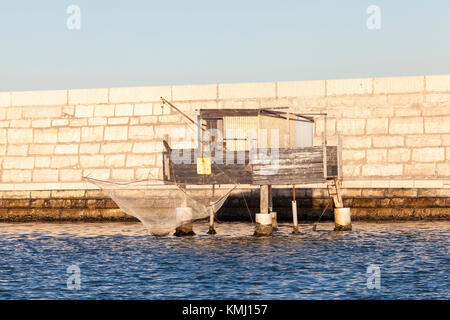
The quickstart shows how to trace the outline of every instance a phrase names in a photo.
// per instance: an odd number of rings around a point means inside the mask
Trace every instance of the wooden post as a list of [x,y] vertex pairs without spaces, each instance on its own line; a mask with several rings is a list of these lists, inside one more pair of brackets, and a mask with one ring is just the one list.
[[293,197],[292,204],[293,222],[293,232],[291,233],[297,234],[299,233],[298,226],[298,222],[297,209],[295,191],[295,185],[293,185]]
[[197,139],[198,147],[196,147],[200,150],[202,142],[202,125],[200,115],[200,110],[197,110],[197,128],[198,126]]
[[288,137],[288,138],[286,142],[286,148],[291,148],[291,138],[290,121],[290,112],[288,108],[286,119],[287,121],[288,135],[287,133]]
[[269,201],[269,185],[263,185],[261,186],[260,187],[260,213],[269,213],[268,207]]
[[268,200],[269,202],[269,185],[260,185],[260,213],[256,213],[256,225],[254,235],[257,236],[266,236],[271,235],[273,231],[272,224],[272,217],[269,213]]
[[167,181],[171,180],[170,164],[171,150],[170,145],[169,136],[170,135],[166,134],[163,137],[163,144],[165,148],[165,154],[168,156],[163,156],[163,162],[162,166],[163,172],[163,179]]
[[[257,131],[257,147],[256,145],[257,151],[260,147],[260,139],[261,123],[261,114],[260,110],[258,110],[258,114]],[[265,146],[266,148],[268,147],[266,146]],[[259,158],[259,153],[258,156]]]
[[338,132],[338,137],[337,156],[337,168],[338,178],[341,179],[342,179],[342,137]]
[[296,202],[294,199],[292,202],[293,221],[293,232],[291,233],[297,234],[299,233],[298,226],[297,208]]
[[268,212],[272,212],[273,210],[273,206],[272,189],[272,185],[268,185]]
[[212,235],[217,233],[216,232],[214,226],[214,211],[212,207],[209,208],[210,212],[209,229],[207,233]]
[[327,179],[328,172],[327,171],[327,158],[326,135],[324,132],[322,136],[322,140],[323,158],[323,165],[324,175],[324,179]]
[[272,185],[269,185],[268,188],[269,194],[268,198],[269,206],[268,204],[269,210],[270,215],[271,213],[272,221],[272,227],[274,231],[278,230],[277,217],[277,211],[276,213],[273,209],[273,200]]

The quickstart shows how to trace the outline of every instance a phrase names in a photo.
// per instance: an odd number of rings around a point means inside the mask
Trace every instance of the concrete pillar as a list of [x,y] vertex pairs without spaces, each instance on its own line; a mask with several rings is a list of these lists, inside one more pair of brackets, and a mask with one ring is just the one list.
[[212,235],[217,233],[216,232],[214,226],[214,211],[212,207],[209,208],[210,212],[209,227],[209,229],[207,233]]
[[277,212],[272,211],[270,214],[271,214],[272,220],[272,227],[273,231],[277,231],[278,230],[277,217]]
[[271,214],[265,213],[258,213],[255,218],[256,222],[256,225],[254,235],[257,236],[267,236],[271,235],[273,231],[272,226],[272,218]]
[[193,232],[192,215],[192,208],[188,207],[179,207],[177,208],[176,209],[176,223],[178,227],[176,228],[176,232],[173,234],[176,236],[190,236],[195,235],[194,230]]
[[257,213],[255,218],[256,224],[254,235],[257,236],[264,236],[271,235],[273,231],[272,226],[272,216],[269,212],[268,202],[269,196],[269,185],[262,185],[260,188],[260,213]]
[[299,233],[298,224],[297,207],[296,201],[294,199],[292,202],[293,224],[293,232],[291,233],[297,234]]
[[334,231],[348,231],[352,230],[351,219],[351,212],[350,208],[335,208],[334,210],[334,214],[335,226]]

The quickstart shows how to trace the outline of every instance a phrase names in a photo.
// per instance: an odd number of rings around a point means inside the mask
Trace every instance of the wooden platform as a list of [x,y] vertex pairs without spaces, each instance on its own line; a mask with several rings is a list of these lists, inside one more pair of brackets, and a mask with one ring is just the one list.
[[[258,149],[254,152],[244,151],[226,151],[210,154],[204,153],[203,157],[211,157],[211,175],[197,174],[197,159],[202,156],[198,149],[174,149],[163,153],[163,170],[164,180],[184,184],[232,184],[236,183],[243,184],[266,185],[273,184],[284,185],[315,183],[325,182],[327,178],[338,176],[337,146],[327,146],[325,153],[322,147],[316,147],[281,149]],[[323,174],[326,165],[327,174]],[[324,162],[324,153],[326,158]]]

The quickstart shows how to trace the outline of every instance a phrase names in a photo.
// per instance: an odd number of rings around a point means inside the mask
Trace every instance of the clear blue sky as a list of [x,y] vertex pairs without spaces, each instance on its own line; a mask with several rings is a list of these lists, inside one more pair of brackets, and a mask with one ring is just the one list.
[[[415,1],[389,0],[314,0],[309,1],[291,0],[169,0],[151,1],[50,0],[32,1],[15,0],[0,2],[0,91],[162,85],[328,79],[357,77],[450,74],[450,0]],[[366,8],[373,4],[381,7],[381,31],[368,30],[366,26],[367,15]],[[67,8],[71,3],[81,7],[81,29],[69,31],[66,26]]]

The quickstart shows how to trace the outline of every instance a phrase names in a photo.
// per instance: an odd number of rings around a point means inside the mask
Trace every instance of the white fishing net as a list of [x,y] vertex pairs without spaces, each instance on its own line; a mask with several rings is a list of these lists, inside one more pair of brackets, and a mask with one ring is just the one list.
[[[146,180],[128,182],[108,181],[96,179],[92,177],[84,177],[85,180],[99,187],[126,213],[135,217],[141,221],[148,230],[150,234],[159,236],[168,234],[183,224],[208,217],[218,211],[232,191],[236,188],[237,184],[230,180],[229,184],[221,186],[211,184],[211,176],[203,175],[203,185],[191,185],[187,187],[179,183],[173,178],[171,183],[149,175]],[[159,139],[171,139],[169,148],[169,142],[165,140],[167,144],[166,151],[171,148],[176,149],[192,149],[198,147],[198,132],[202,126],[193,123],[191,119],[187,120],[188,116],[173,106],[166,105],[167,101],[163,100],[161,107],[161,114],[182,114],[181,121],[185,123],[177,125],[177,130],[168,131],[157,125],[154,126],[154,136]],[[202,150],[209,148],[208,143],[204,142],[201,146]],[[172,169],[171,176],[176,176]],[[149,152],[156,152],[156,150],[149,150]],[[210,140],[205,138],[201,141]],[[212,166],[218,167],[214,163]]]
[[211,212],[216,213],[221,207],[229,195],[236,186],[225,188],[218,188],[217,186],[209,185],[193,186],[186,188],[176,184],[166,184],[161,181],[155,180],[151,180],[128,182],[118,182],[101,180],[85,177],[85,179],[101,188],[124,212],[135,217],[141,221],[147,229],[151,235],[160,236],[167,235],[183,224],[208,217]]

